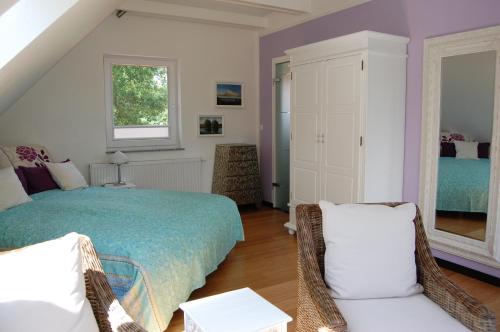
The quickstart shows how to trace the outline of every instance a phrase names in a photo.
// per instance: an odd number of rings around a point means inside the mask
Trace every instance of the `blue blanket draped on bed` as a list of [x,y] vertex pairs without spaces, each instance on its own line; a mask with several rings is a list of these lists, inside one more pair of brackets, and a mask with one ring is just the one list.
[[490,175],[490,159],[459,159],[448,157],[439,157],[438,178],[437,204],[436,209],[442,211],[475,212],[487,213],[488,207],[488,199]]
[[0,213],[0,248],[17,248],[62,236],[73,231],[90,236],[102,261],[104,269],[115,293],[129,314],[149,331],[163,331],[180,303],[187,299],[193,290],[204,285],[206,275],[214,271],[238,240],[243,240],[243,231],[240,217],[235,203],[226,197],[209,194],[172,192],[153,190],[119,190],[93,187],[86,189],[67,192],[54,190],[32,195],[33,201]]

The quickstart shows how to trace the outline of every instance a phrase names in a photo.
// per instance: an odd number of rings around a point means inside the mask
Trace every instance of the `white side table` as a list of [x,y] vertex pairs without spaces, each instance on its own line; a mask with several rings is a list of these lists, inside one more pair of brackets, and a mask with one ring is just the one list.
[[293,319],[249,288],[244,288],[237,290],[228,292],[180,304],[180,308],[184,311],[185,332],[287,332],[287,323]]
[[126,182],[128,183],[118,184],[120,183],[113,183],[105,184],[102,186],[106,188],[119,189],[131,189],[136,187],[136,185],[130,182]]

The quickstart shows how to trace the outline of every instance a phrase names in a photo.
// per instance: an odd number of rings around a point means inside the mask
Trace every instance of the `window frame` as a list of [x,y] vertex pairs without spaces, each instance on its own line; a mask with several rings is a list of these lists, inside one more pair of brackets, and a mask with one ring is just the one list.
[[[113,152],[118,150],[127,151],[140,151],[157,150],[180,149],[180,122],[179,91],[178,68],[178,63],[176,59],[172,59],[140,56],[114,55],[104,55],[104,73],[105,95],[106,131],[106,146],[107,152]],[[113,96],[113,82],[112,71],[113,65],[129,65],[166,67],[168,71],[168,126],[169,138],[147,138],[115,139],[114,135]]]

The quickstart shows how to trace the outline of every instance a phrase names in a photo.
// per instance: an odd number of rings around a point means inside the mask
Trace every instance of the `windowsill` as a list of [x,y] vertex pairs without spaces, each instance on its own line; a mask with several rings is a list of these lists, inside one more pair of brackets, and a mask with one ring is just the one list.
[[106,153],[109,154],[113,153],[117,151],[128,152],[145,152],[166,151],[182,151],[186,149],[182,147],[165,147],[157,146],[155,147],[123,147],[109,148],[109,146],[106,150]]

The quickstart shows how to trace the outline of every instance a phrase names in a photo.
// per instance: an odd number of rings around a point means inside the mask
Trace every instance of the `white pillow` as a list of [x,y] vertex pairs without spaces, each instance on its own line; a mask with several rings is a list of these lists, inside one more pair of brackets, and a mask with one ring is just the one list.
[[82,175],[76,167],[71,161],[60,163],[51,163],[49,162],[45,163],[46,166],[55,182],[57,183],[62,190],[72,190],[80,188],[85,188],[89,186],[86,181]]
[[479,159],[478,156],[478,142],[469,142],[455,141],[456,154],[456,158],[459,159]]
[[24,332],[32,331],[47,332],[99,332],[90,303],[86,297],[84,276],[83,276],[78,233],[71,233],[61,238],[20,249],[0,254],[0,319],[0,330]]
[[415,259],[415,230],[413,220],[416,214],[416,207],[413,203],[404,204],[394,208],[382,205],[347,204],[337,205],[324,201],[320,201],[323,219],[323,235],[326,246],[325,259],[325,281],[330,290],[330,294],[335,298],[342,299],[359,299],[403,297],[422,292],[423,288],[417,282],[417,277]]
[[32,201],[25,191],[20,181],[13,168],[14,167],[8,167],[6,168],[0,169],[0,211],[3,211],[9,208],[25,203]]

